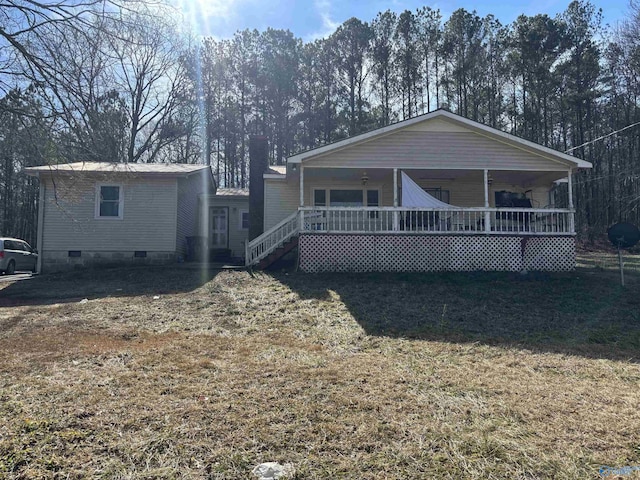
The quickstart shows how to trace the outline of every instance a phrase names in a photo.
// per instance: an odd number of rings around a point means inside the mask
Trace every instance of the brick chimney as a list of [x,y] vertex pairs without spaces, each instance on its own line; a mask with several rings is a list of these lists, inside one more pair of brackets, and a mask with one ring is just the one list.
[[250,136],[249,145],[249,157],[250,163],[249,168],[250,172],[249,181],[249,240],[252,240],[264,232],[264,182],[263,175],[268,169],[268,141],[266,136]]

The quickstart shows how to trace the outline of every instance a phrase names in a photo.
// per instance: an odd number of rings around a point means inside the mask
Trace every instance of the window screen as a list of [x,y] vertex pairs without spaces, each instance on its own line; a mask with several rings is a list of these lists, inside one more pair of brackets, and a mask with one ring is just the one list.
[[440,188],[425,188],[424,191],[433,197],[445,203],[450,203],[450,194],[449,190],[445,190]]
[[379,194],[378,190],[367,190],[367,206],[370,207],[375,207],[379,206]]
[[99,217],[118,217],[120,214],[120,186],[100,186],[100,198]]
[[326,206],[326,190],[315,190],[314,193],[314,206]]
[[330,190],[330,206],[344,207],[348,207],[363,206],[363,194],[362,190]]

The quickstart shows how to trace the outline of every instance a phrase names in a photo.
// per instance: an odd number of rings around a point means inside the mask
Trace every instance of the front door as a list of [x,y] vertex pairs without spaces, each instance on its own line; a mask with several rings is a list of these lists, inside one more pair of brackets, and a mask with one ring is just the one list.
[[225,207],[221,208],[210,208],[211,222],[210,221],[211,229],[210,236],[211,248],[216,249],[226,249],[228,246],[228,209]]

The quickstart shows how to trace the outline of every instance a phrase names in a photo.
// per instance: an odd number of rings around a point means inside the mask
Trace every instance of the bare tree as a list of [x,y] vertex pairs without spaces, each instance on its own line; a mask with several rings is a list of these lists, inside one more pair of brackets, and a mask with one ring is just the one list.
[[[88,0],[75,6],[58,3],[58,11],[47,6],[20,21],[31,28],[21,33],[15,29],[12,38],[24,38],[26,47],[14,51],[14,75],[37,86],[47,105],[50,116],[56,118],[57,135],[64,157],[71,159],[123,162],[155,161],[161,157],[164,147],[187,135],[192,115],[186,114],[183,107],[191,102],[185,79],[186,41],[174,25],[175,11],[159,5],[130,2],[123,8],[113,2]],[[37,24],[32,16],[39,15],[46,18],[57,13],[68,22],[55,19]],[[26,9],[23,2],[10,12],[15,17]],[[176,157],[173,161],[185,160]]]
[[14,86],[17,81],[26,78],[32,81],[45,81],[54,77],[60,72],[47,54],[47,49],[43,49],[42,45],[48,45],[55,32],[68,32],[70,28],[87,41],[96,37],[96,30],[101,24],[95,20],[120,10],[123,6],[111,0],[60,0],[50,3],[33,0],[0,0],[0,88],[5,92]]
[[114,62],[112,70],[112,85],[125,101],[128,124],[128,135],[125,162],[150,162],[155,161],[163,148],[186,134],[185,126],[180,120],[180,108],[184,102],[188,101],[188,91],[187,70],[181,58],[187,51],[187,46],[177,32],[175,26],[165,17],[158,16],[152,17],[144,13],[130,11],[122,13],[122,18],[113,18],[108,20],[107,31],[108,51]]

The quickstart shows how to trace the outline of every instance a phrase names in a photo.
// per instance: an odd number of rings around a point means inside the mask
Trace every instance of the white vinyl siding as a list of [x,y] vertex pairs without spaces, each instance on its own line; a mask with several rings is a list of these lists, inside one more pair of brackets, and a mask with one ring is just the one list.
[[[441,188],[449,191],[450,195],[450,204],[455,206],[466,207],[484,207],[484,197],[483,172],[478,172],[477,178],[468,178],[452,180],[431,180],[419,179],[414,181],[423,188]],[[497,182],[493,182],[489,189],[489,201],[490,207],[495,207],[495,192],[504,190],[513,192],[522,193],[530,191],[526,196],[531,199],[533,208],[543,208],[548,206],[549,191],[551,187],[537,187],[532,189],[523,187],[519,185]]]
[[462,207],[484,207],[484,198],[483,173],[479,173],[478,178],[469,178],[453,180],[442,180],[434,179],[430,180],[420,179],[415,180],[418,185],[424,189],[432,189],[439,188],[449,191],[449,201],[451,205]]
[[[304,205],[311,206],[314,202],[314,189],[362,189],[362,183],[354,177],[354,170],[360,175],[366,171],[370,178],[368,186],[380,189],[379,206],[392,206],[394,193],[393,182],[393,168],[412,171],[413,180],[424,188],[440,188],[448,190],[450,194],[449,200],[452,205],[464,207],[484,207],[484,170],[508,172],[501,176],[512,176],[520,185],[511,185],[494,182],[489,189],[489,203],[494,206],[494,193],[500,189],[523,193],[529,189],[535,205],[546,206],[548,202],[548,192],[551,187],[550,181],[563,175],[567,170],[567,166],[559,161],[544,156],[544,152],[536,152],[525,146],[507,142],[503,139],[490,138],[482,133],[470,130],[439,120],[415,125],[358,145],[345,147],[317,157],[303,160],[304,175]],[[265,231],[298,209],[300,196],[298,175],[294,174],[285,179],[265,179]],[[429,178],[429,170],[455,172],[447,179]],[[547,175],[548,179],[536,178],[523,172],[556,172]],[[523,186],[535,183],[535,188]],[[381,177],[380,170],[385,172]]]
[[426,121],[420,122],[403,129],[406,131],[420,131],[443,132],[455,132],[468,133],[469,129],[445,119],[437,118]]
[[549,188],[539,187],[533,188],[531,192],[528,196],[533,199],[533,208],[551,208],[551,200],[550,196],[551,186]]
[[[480,207],[484,206],[484,199],[483,174],[479,173],[477,179],[473,178],[458,179],[454,181],[448,180],[434,180],[414,179],[418,185],[424,188],[441,188],[449,190],[450,194],[450,201],[452,205],[467,207]],[[305,184],[305,198],[308,199],[307,206],[313,205],[313,191],[317,189],[324,189],[335,188],[346,189],[350,187],[356,189],[379,190],[379,206],[389,207],[393,205],[393,176],[391,172],[385,176],[380,184],[376,183],[363,187],[355,183],[342,182],[332,183],[330,187],[325,183],[313,183]],[[398,189],[399,200],[401,200],[401,188]]]
[[[144,177],[126,178],[118,177],[114,182],[106,181],[98,181],[90,175],[80,175],[72,177],[56,176],[55,185],[50,178],[42,178],[45,188],[43,220],[43,244],[39,249],[63,251],[74,250],[97,252],[104,251],[144,251],[173,252],[176,248],[176,221],[177,187],[175,178]],[[96,187],[98,183],[123,185],[123,201],[126,206],[122,220],[115,222],[95,218]]]
[[186,237],[199,235],[198,225],[199,223],[198,216],[199,212],[198,207],[198,198],[201,193],[208,193],[212,188],[209,171],[205,170],[200,172],[193,174],[188,177],[178,179],[177,217],[176,234],[176,249],[178,254],[185,256],[187,252],[187,244]]
[[[299,183],[291,180],[287,181],[278,179],[264,179],[264,230],[266,231],[277,224],[298,209],[300,196]],[[307,200],[305,205],[312,205],[311,201]],[[305,183],[305,191],[308,192],[308,188]]]
[[[475,171],[460,178],[452,179],[431,179],[414,176],[413,180],[423,188],[441,188],[449,191],[451,205],[463,207],[484,207],[484,176],[482,171]],[[265,230],[276,224],[296,210],[299,202],[299,183],[291,181],[267,180],[265,182]],[[314,204],[314,190],[345,189],[363,189],[362,185],[355,181],[348,182],[332,179],[330,183],[325,179],[306,179],[304,187],[305,206],[310,206]],[[393,206],[393,172],[389,170],[380,180],[368,184],[366,188],[379,190],[379,204],[386,207]],[[523,193],[531,188],[507,183],[494,182],[489,188],[489,197],[490,207],[495,205],[495,191],[505,190]],[[551,184],[547,187],[536,187],[527,195],[534,200],[534,206],[544,207],[548,205],[548,194]],[[428,176],[428,171],[424,171],[424,175]],[[401,201],[401,188],[399,194]]]
[[[299,208],[300,186],[298,182],[275,179],[265,179],[264,231],[274,226]],[[362,190],[362,185],[356,182],[339,182],[334,180],[329,184],[322,181],[307,181],[304,186],[305,206],[313,206],[313,189],[329,189],[333,188],[344,189],[352,188]],[[372,183],[365,188],[372,190],[379,190],[379,199],[380,206],[393,206],[393,186],[392,173],[390,172],[382,184]]]
[[[232,256],[237,257],[243,257],[245,253],[244,249],[248,236],[248,229],[242,229],[240,224],[242,211],[248,212],[249,208],[249,197],[213,196],[209,196],[202,199],[203,205],[207,203],[209,208],[220,208],[225,207],[229,209],[227,213],[228,219],[227,231],[228,239],[228,247],[232,252]],[[210,223],[207,220],[207,225]]]
[[347,165],[351,168],[390,168],[475,169],[550,171],[567,171],[567,166],[527,150],[495,140],[473,132],[441,132],[401,130],[385,136],[357,145],[344,148],[304,162],[304,167],[342,167]]

